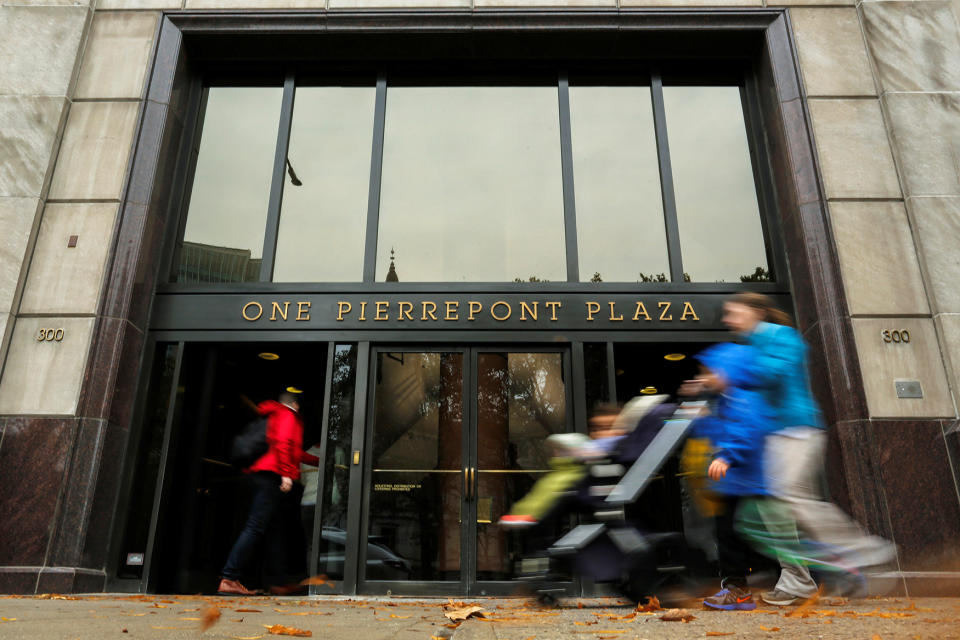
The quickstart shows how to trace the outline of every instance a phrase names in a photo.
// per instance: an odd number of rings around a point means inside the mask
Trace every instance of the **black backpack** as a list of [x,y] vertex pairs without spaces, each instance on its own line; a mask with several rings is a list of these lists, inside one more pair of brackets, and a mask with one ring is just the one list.
[[245,469],[253,464],[269,450],[266,438],[267,420],[264,416],[247,424],[233,439],[230,450],[230,460],[235,467]]

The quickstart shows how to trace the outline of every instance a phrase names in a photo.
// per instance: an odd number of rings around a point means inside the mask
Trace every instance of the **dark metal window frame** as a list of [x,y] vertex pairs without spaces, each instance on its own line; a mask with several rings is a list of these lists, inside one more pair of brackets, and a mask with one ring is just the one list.
[[[647,63],[638,60],[636,72],[614,74],[620,79],[635,78],[638,83],[650,86],[669,271],[668,283],[614,282],[593,283],[580,278],[569,91],[569,74],[564,64],[556,64],[553,75],[558,96],[566,282],[537,283],[483,282],[457,283],[438,281],[429,282],[377,283],[376,273],[386,111],[389,71],[384,71],[387,62],[380,62],[375,84],[375,103],[361,282],[272,282],[284,191],[286,184],[286,168],[298,76],[310,80],[312,75],[289,68],[283,73],[283,90],[265,228],[259,282],[217,283],[159,283],[160,293],[270,291],[332,291],[381,289],[397,291],[449,290],[502,292],[535,290],[542,292],[566,290],[695,291],[726,292],[745,290],[780,292],[787,291],[787,268],[776,222],[778,213],[760,112],[757,107],[758,84],[748,59],[735,57],[720,66],[717,74],[706,73],[701,79],[708,84],[716,77],[738,80],[740,91],[768,269],[774,280],[765,283],[685,282],[680,236],[663,93],[664,81],[660,66],[674,67],[679,62],[668,58]],[[183,187],[176,236],[167,240],[173,246],[166,253],[165,272],[175,276],[187,217],[199,140],[202,134],[203,112],[207,89],[201,88],[192,136],[193,161]],[[200,69],[192,81],[204,88],[217,74]],[[270,85],[276,87],[280,80],[279,71]],[[231,75],[227,84],[243,83]],[[262,76],[251,76],[262,82]]]

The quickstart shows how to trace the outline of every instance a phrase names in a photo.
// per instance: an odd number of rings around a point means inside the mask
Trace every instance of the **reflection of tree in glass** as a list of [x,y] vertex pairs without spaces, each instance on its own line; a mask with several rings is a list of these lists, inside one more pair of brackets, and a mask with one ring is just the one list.
[[603,281],[600,273],[596,271],[590,279],[590,282],[598,283]]
[[[670,278],[665,273],[653,274],[647,275],[640,271],[638,282],[671,282]],[[684,272],[683,277],[683,282],[691,282],[691,277],[688,273]]]
[[545,283],[551,281],[548,279],[541,279],[535,275],[531,275],[527,280],[525,280],[519,277],[514,278],[513,282],[518,283],[526,282],[537,283]]
[[324,494],[322,498],[322,517],[324,526],[336,526],[345,528],[346,520],[346,508],[349,483],[348,453],[352,445],[353,421],[354,387],[356,372],[356,347],[352,345],[336,345],[332,371],[326,457],[323,468],[324,478]]
[[771,273],[766,269],[758,265],[753,273],[739,276],[741,282],[771,282],[773,279]]

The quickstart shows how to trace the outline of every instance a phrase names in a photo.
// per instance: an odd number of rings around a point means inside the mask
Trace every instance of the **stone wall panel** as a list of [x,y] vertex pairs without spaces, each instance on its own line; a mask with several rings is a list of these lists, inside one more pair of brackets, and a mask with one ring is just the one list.
[[[932,319],[890,317],[886,318],[856,318],[852,320],[870,416],[877,418],[951,417],[955,412]],[[923,399],[903,399],[897,397],[894,384],[897,379],[919,380],[923,391]],[[885,330],[909,331],[909,343],[885,342],[881,333]]]
[[809,101],[809,105],[827,198],[901,198],[901,191],[878,101],[865,99],[854,100],[844,99],[818,99]]
[[[937,93],[913,94],[888,94],[882,99],[890,121],[895,151],[898,157],[906,196],[940,195],[960,195],[960,94]],[[960,57],[955,62],[960,69]]]
[[0,69],[0,95],[31,95],[66,96],[71,82],[89,10],[84,6],[0,6]]
[[[11,338],[6,363],[0,383],[0,415],[73,415],[76,411],[94,323],[94,318],[21,317],[17,319]],[[64,329],[63,338],[59,341],[38,341],[40,329]]]
[[[12,305],[32,228],[39,204],[39,200],[35,198],[0,198],[0,270],[0,312],[9,312]],[[4,334],[0,330],[0,338]]]
[[808,96],[841,96],[876,95],[875,88],[856,9],[832,8],[794,8],[790,12],[801,68]]
[[863,17],[864,28],[882,88],[887,91],[960,91],[960,35],[949,0],[924,0],[926,1],[863,2],[860,7]]
[[0,186],[0,197],[11,196],[37,197],[41,195],[45,177],[52,162],[52,156],[66,111],[66,100],[60,97],[0,96]]
[[95,199],[114,200],[119,198],[126,172],[139,105],[135,102],[82,102],[73,104],[66,128],[49,194],[51,199]]
[[830,216],[839,255],[849,310],[852,315],[898,315],[929,314],[929,307],[904,205],[899,202],[832,202],[830,206]]
[[79,75],[75,98],[138,98],[142,95],[144,79],[160,14],[152,12],[110,12],[98,11],[93,20],[87,45]]
[[921,262],[925,265],[926,279],[935,313],[960,313],[960,197],[924,197],[908,199],[907,206],[911,213],[917,232]]
[[[76,204],[54,203],[48,205],[43,216],[19,312],[26,314],[52,313],[57,314],[93,314],[97,311],[104,272],[109,252],[118,205],[111,203],[92,203]],[[71,236],[77,236],[75,247],[68,247]]]

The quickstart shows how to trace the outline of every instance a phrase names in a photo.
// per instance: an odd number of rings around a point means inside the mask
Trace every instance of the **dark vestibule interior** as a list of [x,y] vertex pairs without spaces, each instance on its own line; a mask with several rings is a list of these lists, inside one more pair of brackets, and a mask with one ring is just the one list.
[[[696,355],[708,342],[585,343],[583,390],[572,387],[564,350],[438,348],[433,351],[375,349],[372,353],[367,475],[359,495],[351,495],[350,472],[357,365],[356,344],[290,343],[184,343],[178,359],[176,344],[158,346],[119,566],[118,577],[144,578],[144,564],[130,563],[128,553],[148,556],[150,590],[185,593],[212,592],[228,552],[245,521],[249,498],[242,472],[229,463],[230,440],[254,417],[252,406],[290,387],[301,390],[305,448],[321,456],[324,398],[328,396],[326,455],[320,470],[304,466],[301,528],[287,542],[310,574],[324,574],[335,583],[343,579],[348,563],[357,562],[359,584],[457,582],[469,569],[472,581],[507,581],[516,576],[522,560],[577,524],[577,517],[562,513],[535,537],[499,529],[496,524],[548,469],[547,435],[575,430],[569,402],[585,403],[588,411],[599,402],[624,402],[637,395],[661,393],[673,396],[678,386],[698,372]],[[697,552],[683,560],[702,576],[711,573],[710,524],[694,510],[677,454],[665,466],[631,510],[648,531],[684,531]],[[366,546],[349,555],[348,507],[351,499],[364,501]],[[475,468],[474,500],[465,499],[462,469]],[[260,567],[252,565],[244,584],[260,585]],[[156,521],[151,554],[149,532],[153,513]],[[470,530],[466,515],[477,522]]]

